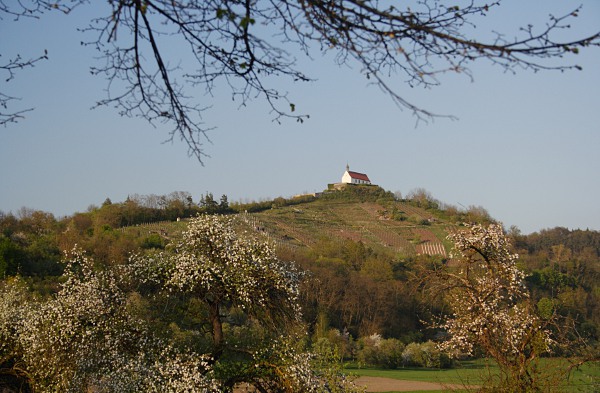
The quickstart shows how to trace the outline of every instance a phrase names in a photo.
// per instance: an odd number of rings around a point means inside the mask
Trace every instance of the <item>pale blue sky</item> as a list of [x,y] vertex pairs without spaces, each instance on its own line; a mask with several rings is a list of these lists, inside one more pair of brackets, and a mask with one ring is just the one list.
[[[213,105],[203,120],[218,128],[210,133],[212,144],[206,144],[207,157],[204,168],[186,154],[186,146],[180,143],[160,144],[167,136],[168,127],[153,128],[140,119],[121,118],[113,108],[88,109],[103,97],[104,80],[90,75],[89,66],[94,65],[94,50],[79,46],[83,38],[75,29],[86,25],[86,9],[81,9],[68,16],[50,13],[38,21],[23,21],[15,25],[7,19],[0,21],[0,52],[5,60],[18,51],[26,56],[35,56],[47,48],[50,59],[31,69],[23,70],[9,83],[2,82],[2,92],[22,97],[19,107],[36,107],[18,124],[0,128],[0,210],[7,212],[26,207],[51,212],[59,216],[85,211],[90,204],[100,205],[108,196],[115,202],[125,200],[128,194],[167,194],[173,191],[190,191],[196,202],[207,190],[218,196],[226,193],[231,201],[262,199],[323,190],[328,183],[339,181],[348,162],[352,170],[367,173],[373,182],[389,190],[405,193],[422,186],[443,202],[460,206],[481,205],[506,226],[516,225],[525,233],[556,226],[600,230],[600,49],[592,48],[564,61],[581,65],[584,71],[505,74],[498,68],[482,63],[473,68],[475,83],[460,75],[443,75],[441,87],[429,90],[411,89],[398,80],[397,89],[410,101],[435,112],[456,115],[457,121],[442,119],[415,127],[415,118],[407,111],[401,111],[377,88],[369,85],[356,69],[340,68],[314,51],[315,61],[307,64],[308,74],[318,80],[312,84],[283,84],[300,111],[312,116],[304,125],[285,120],[282,125],[272,122],[265,104],[258,99],[240,110],[224,89],[216,89],[214,97],[206,97],[201,89],[191,90],[202,105]],[[512,1],[504,3],[497,14],[477,26],[483,31],[509,28],[544,19],[549,13],[562,14],[583,3],[582,15],[573,21],[575,35],[589,35],[600,29],[600,1],[569,2],[556,0]]]

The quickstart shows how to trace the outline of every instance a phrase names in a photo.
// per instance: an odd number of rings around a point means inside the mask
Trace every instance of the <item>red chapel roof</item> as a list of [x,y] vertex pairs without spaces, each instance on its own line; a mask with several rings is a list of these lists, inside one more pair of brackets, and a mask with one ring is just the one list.
[[366,174],[350,171],[348,171],[349,174],[351,178],[370,182],[370,180]]

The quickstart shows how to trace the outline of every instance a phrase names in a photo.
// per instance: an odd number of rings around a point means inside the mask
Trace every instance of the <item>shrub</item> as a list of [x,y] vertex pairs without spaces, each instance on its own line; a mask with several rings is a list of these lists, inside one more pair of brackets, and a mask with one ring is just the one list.
[[402,354],[403,365],[405,366],[435,368],[448,368],[452,366],[452,362],[448,355],[445,354],[438,349],[435,343],[431,341],[428,341],[424,343],[411,343],[407,345]]
[[402,355],[404,348],[404,344],[397,339],[391,338],[382,341],[379,348],[379,366],[386,368],[392,369],[396,369],[402,365]]
[[143,239],[141,243],[141,247],[144,249],[153,249],[151,248],[160,249],[164,249],[165,245],[165,241],[164,240],[159,234],[153,233]]
[[392,338],[388,339],[382,339],[380,335],[375,334],[360,340],[361,347],[357,355],[359,363],[369,365],[376,366],[384,368],[393,369],[397,368],[402,365],[402,354],[404,349],[404,345],[400,340]]
[[406,346],[402,354],[402,361],[404,366],[409,366],[422,367],[424,364],[423,359],[423,355],[419,344],[414,342],[407,345]]
[[431,341],[427,341],[427,342],[420,344],[421,358],[423,362],[423,366],[429,368],[448,368],[452,366],[452,362],[449,356],[440,351],[435,343]]

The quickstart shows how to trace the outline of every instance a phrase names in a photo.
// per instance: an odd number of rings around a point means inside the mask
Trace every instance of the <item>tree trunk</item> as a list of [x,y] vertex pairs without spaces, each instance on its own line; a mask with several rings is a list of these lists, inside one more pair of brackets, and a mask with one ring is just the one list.
[[213,349],[212,353],[213,361],[217,361],[223,353],[223,344],[224,340],[223,335],[223,329],[222,322],[220,318],[220,309],[218,301],[208,301],[209,309],[209,315],[212,325],[213,345]]

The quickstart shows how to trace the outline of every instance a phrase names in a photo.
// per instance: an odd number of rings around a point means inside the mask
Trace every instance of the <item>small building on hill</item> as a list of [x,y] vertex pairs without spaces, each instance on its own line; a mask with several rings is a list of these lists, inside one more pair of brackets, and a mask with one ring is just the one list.
[[371,182],[369,178],[366,174],[352,171],[349,170],[349,165],[346,165],[346,170],[341,179],[341,183],[348,184],[356,184],[371,185]]

